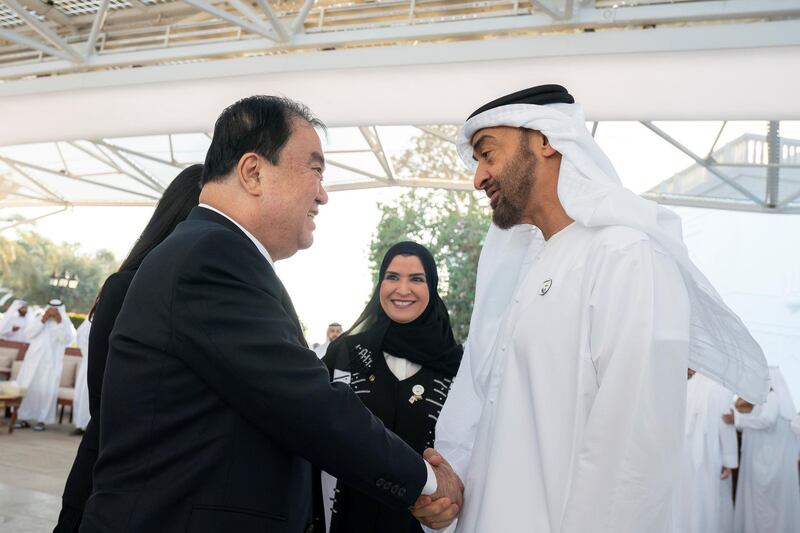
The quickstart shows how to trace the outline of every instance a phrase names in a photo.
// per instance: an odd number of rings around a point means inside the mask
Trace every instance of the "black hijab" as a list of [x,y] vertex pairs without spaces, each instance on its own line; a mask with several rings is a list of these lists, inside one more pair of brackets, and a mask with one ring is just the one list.
[[[378,281],[371,298],[364,310],[352,327],[334,342],[344,342],[353,335],[359,335],[371,349],[407,359],[424,367],[453,376],[456,374],[462,358],[463,347],[455,342],[446,306],[438,293],[438,275],[435,261],[428,248],[413,242],[407,241],[395,244],[386,252],[380,267]],[[398,255],[413,255],[419,258],[424,268],[429,294],[429,303],[421,315],[411,322],[403,324],[391,320],[382,308],[380,301],[380,288],[391,260]]]

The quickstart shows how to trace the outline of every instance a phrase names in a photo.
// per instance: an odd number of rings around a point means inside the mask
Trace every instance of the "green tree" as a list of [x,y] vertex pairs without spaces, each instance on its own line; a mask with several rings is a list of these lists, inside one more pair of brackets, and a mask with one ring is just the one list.
[[[102,250],[92,254],[83,252],[78,244],[57,244],[32,230],[26,230],[18,233],[17,241],[10,241],[14,247],[11,259],[0,272],[0,286],[12,291],[16,296],[23,297],[33,304],[44,305],[51,298],[62,297],[69,311],[74,312],[86,313],[91,309],[97,293],[106,277],[116,269],[118,262],[111,252]],[[79,277],[79,284],[77,288],[60,290],[49,285],[49,278],[53,272],[59,274],[65,270]]]
[[[466,339],[473,305],[477,265],[481,249],[490,221],[490,209],[479,202],[480,195],[470,190],[417,189],[402,194],[397,200],[380,205],[381,219],[371,241],[369,260],[373,277],[377,278],[381,260],[389,247],[399,241],[412,240],[428,247],[436,259],[440,278],[440,291],[449,311],[454,333],[460,343]],[[394,163],[399,176],[471,183],[471,177],[459,159],[452,144],[444,142],[433,135],[426,134],[415,137],[413,147],[404,152]],[[454,137],[455,127],[439,128],[443,136]]]
[[0,235],[0,272],[7,271],[10,267],[11,263],[15,260],[15,248],[14,242],[5,238]]

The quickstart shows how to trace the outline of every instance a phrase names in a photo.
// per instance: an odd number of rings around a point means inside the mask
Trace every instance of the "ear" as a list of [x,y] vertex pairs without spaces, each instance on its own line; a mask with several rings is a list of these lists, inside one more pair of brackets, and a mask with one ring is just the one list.
[[551,157],[559,153],[550,145],[548,138],[543,134],[541,134],[541,152],[544,157]]
[[253,152],[248,152],[241,157],[237,165],[236,174],[238,182],[247,193],[259,197],[262,193],[261,173],[264,163],[261,157],[257,154]]

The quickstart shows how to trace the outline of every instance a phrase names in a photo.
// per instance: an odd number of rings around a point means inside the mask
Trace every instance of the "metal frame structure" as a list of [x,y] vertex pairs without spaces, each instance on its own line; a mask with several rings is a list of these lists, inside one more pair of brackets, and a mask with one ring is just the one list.
[[[3,154],[14,147],[0,148],[0,208],[59,206],[67,207],[86,206],[139,206],[154,205],[166,186],[165,180],[146,168],[147,163],[160,168],[165,176],[173,176],[190,164],[202,162],[199,158],[185,159],[177,157],[173,149],[173,139],[179,135],[166,135],[166,140],[169,147],[169,158],[125,146],[124,140],[101,139],[48,143],[61,157],[46,165],[12,158]],[[384,147],[377,127],[356,127],[364,147],[326,150],[326,189],[330,192],[396,186],[472,190],[472,183],[469,176],[456,174],[454,179],[435,179],[423,177],[402,177],[397,174]],[[95,167],[89,172],[79,173],[72,170],[70,162],[62,156],[62,151],[70,147],[73,154],[82,154],[84,160],[91,160]],[[76,182],[91,186],[97,195],[75,198],[61,192]],[[421,133],[433,136],[438,141],[452,144],[454,140],[439,132],[435,127],[416,126]],[[363,155],[370,155],[365,161]]]
[[[790,213],[800,212],[800,198],[794,191],[794,163],[782,160],[777,120],[797,118],[796,95],[800,77],[793,73],[761,82],[778,103],[767,114],[778,110],[786,116],[763,116],[764,107],[752,104],[745,115],[729,116],[731,107],[713,107],[720,87],[708,84],[709,64],[723,87],[731,88],[730,72],[739,68],[791,69],[800,52],[800,1],[796,0],[345,0],[0,0],[0,119],[14,126],[1,131],[2,144],[45,143],[59,156],[51,161],[9,156],[14,146],[0,147],[0,206],[152,205],[160,196],[169,178],[200,156],[178,157],[172,147],[180,132],[207,129],[221,106],[239,97],[237,90],[256,91],[265,86],[310,104],[331,124],[357,130],[363,142],[359,149],[328,150],[329,166],[337,177],[328,181],[330,191],[393,186],[432,187],[471,190],[471,180],[398,176],[383,145],[378,126],[427,120],[444,124],[463,116],[468,98],[452,98],[456,87],[468,87],[473,64],[498,86],[518,86],[513,71],[540,72],[575,84],[587,82],[569,75],[582,69],[606,70],[608,80],[593,79],[581,88],[595,133],[599,120],[635,120],[692,159],[710,187],[688,190],[677,175],[644,195],[665,204]],[[715,160],[715,153],[697,155],[651,122],[658,119],[733,119],[738,118],[774,119],[768,138],[769,159],[757,164]],[[705,92],[692,112],[676,117],[676,108],[663,105],[686,97],[683,75],[692,75]],[[402,94],[420,103],[425,97],[408,84],[417,75],[429,101],[448,101],[444,106],[418,105],[410,118],[401,104],[388,112],[384,104]],[[157,154],[137,149],[118,137],[163,134],[170,148]],[[732,102],[753,91],[753,81],[740,78]],[[417,129],[444,142],[453,142],[440,128],[420,125]],[[496,90],[488,83],[471,88],[471,98],[482,99]],[[154,112],[160,103],[177,108],[190,90],[193,102],[169,113]],[[77,155],[92,162],[92,170],[75,170],[70,163]],[[652,70],[652,61],[658,61],[660,79],[652,82],[641,74]],[[40,126],[51,116],[75,116],[46,128]],[[619,87],[637,95],[638,108],[632,111],[631,99]],[[764,175],[757,188],[750,177],[760,171]],[[725,186],[725,196],[716,195],[714,184]],[[325,87],[325,94],[311,86],[317,83]],[[731,172],[738,164],[748,172]]]
[[613,0],[186,0],[0,0],[0,81],[68,73],[93,71],[269,55],[301,54],[310,51],[372,47],[387,47],[411,43],[493,39],[509,37],[615,31],[628,29],[791,20],[800,18],[800,3],[794,0],[684,0],[639,0],[635,3]]
[[[0,208],[59,206],[133,206],[154,205],[171,177],[190,164],[199,162],[206,146],[197,146],[189,156],[174,149],[177,144],[187,144],[177,134],[162,136],[158,150],[134,149],[137,139],[102,139],[49,143],[59,157],[51,157],[46,164],[17,159],[6,154],[11,148],[0,148]],[[707,155],[697,154],[656,124],[642,121],[641,125],[692,160],[694,164],[644,193],[644,197],[666,205],[686,206],[771,213],[800,214],[800,140],[780,139],[780,122],[770,121],[767,135],[746,134],[718,148],[718,142],[728,122],[723,122]],[[391,156],[385,151],[380,127],[370,126],[353,128],[332,128],[331,136],[346,130],[359,142],[326,149],[326,188],[329,192],[387,187],[418,187],[457,190],[473,190],[472,179],[467,173],[454,172],[451,179],[401,175],[395,170]],[[417,125],[417,132],[445,145],[455,156],[454,140],[448,130],[439,126]],[[79,183],[97,194],[77,198],[67,193],[72,183]],[[93,163],[94,167],[83,172],[75,172],[76,158]],[[590,127],[594,136],[600,123],[595,121]],[[191,134],[207,140],[210,134]],[[72,152],[68,158],[63,155],[68,148]]]
[[728,122],[723,122],[714,142],[706,155],[702,156],[694,152],[653,123],[642,121],[642,125],[694,161],[693,165],[644,193],[644,197],[666,205],[684,206],[769,213],[800,214],[800,140],[782,140],[779,133],[780,121],[769,121],[767,135],[763,136],[750,134],[743,136],[718,149],[717,143]]

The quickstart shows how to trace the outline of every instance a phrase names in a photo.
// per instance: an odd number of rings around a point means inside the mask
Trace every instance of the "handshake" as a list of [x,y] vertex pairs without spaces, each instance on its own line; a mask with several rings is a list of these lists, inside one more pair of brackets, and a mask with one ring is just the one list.
[[441,529],[450,525],[463,507],[463,499],[464,487],[461,480],[446,460],[435,449],[429,448],[424,451],[423,457],[433,468],[437,482],[437,491],[431,495],[421,495],[410,510],[413,515],[423,524],[432,529]]

